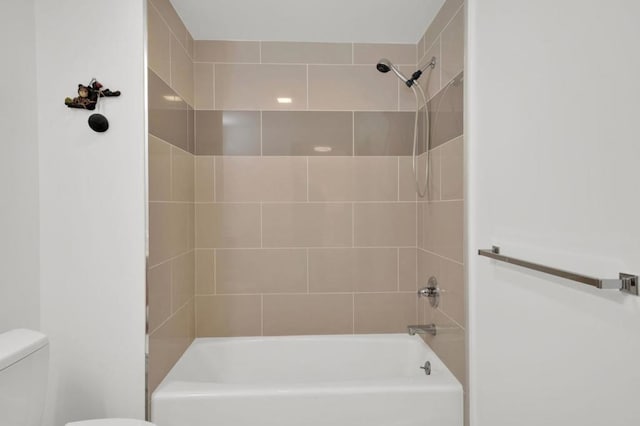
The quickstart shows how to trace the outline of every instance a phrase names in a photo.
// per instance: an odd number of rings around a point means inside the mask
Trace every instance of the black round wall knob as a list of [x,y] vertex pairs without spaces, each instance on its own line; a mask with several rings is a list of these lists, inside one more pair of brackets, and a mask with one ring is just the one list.
[[96,132],[106,132],[109,127],[109,123],[107,119],[104,115],[97,113],[90,115],[88,121],[89,127]]

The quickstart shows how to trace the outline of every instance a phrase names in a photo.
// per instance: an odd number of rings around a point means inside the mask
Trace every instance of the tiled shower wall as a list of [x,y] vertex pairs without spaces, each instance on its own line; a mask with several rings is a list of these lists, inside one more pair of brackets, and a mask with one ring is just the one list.
[[152,392],[195,337],[194,281],[195,262],[194,239],[194,156],[193,69],[193,40],[168,0],[152,0],[147,3],[148,19],[148,57],[149,153],[149,250],[147,275],[149,345],[148,390]]
[[[218,336],[401,332],[417,320],[416,275],[417,212],[410,160],[413,138],[414,113],[401,111],[404,88],[393,75],[381,75],[374,66],[382,56],[414,69],[417,57],[415,45],[372,45],[345,43],[302,43],[195,41],[196,110],[196,226],[196,327],[198,336]],[[292,103],[280,104],[276,98],[289,97]]]
[[418,201],[417,258],[419,287],[425,286],[430,275],[436,277],[443,292],[438,309],[431,308],[427,300],[421,300],[419,307],[419,322],[424,323],[436,323],[441,331],[436,337],[426,336],[426,340],[466,388],[466,356],[465,339],[466,335],[464,261],[463,255],[464,229],[463,156],[464,152],[463,117],[464,22],[464,0],[447,0],[418,45],[419,62],[424,65],[435,55],[438,64],[427,86],[431,97],[429,109],[431,113],[430,185],[426,196]]

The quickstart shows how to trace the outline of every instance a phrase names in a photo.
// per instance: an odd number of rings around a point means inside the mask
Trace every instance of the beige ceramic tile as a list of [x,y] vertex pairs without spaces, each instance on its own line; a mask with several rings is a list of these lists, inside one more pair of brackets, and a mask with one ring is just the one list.
[[170,82],[170,30],[161,17],[156,8],[149,4],[147,8],[147,37],[148,49],[147,53],[148,65],[160,78],[167,82]]
[[254,201],[307,201],[307,174],[306,157],[216,157],[216,197],[218,202],[226,202],[237,201],[241,202]]
[[463,70],[464,64],[464,8],[462,8],[449,23],[443,31],[441,36],[442,42],[442,76],[443,84],[449,81],[456,76],[459,72]]
[[172,36],[171,43],[171,86],[189,105],[193,106],[194,90],[194,72],[193,63],[182,44]]
[[417,62],[421,61],[425,54],[425,42],[424,33],[417,44]]
[[417,248],[398,248],[399,272],[398,279],[399,283],[398,287],[400,291],[417,291]]
[[194,297],[195,291],[195,255],[193,250],[171,260],[172,280],[172,310],[174,313],[186,303]]
[[194,40],[190,32],[187,29],[186,34],[186,43],[185,47],[189,56],[193,59],[195,54],[194,50],[195,48],[194,44],[195,44]]
[[412,157],[403,156],[398,158],[399,168],[399,173],[398,177],[399,181],[399,201],[416,201],[416,185],[413,170],[413,161]]
[[[216,109],[240,110],[305,110],[307,105],[307,67],[303,65],[237,64],[215,64],[215,103]],[[291,103],[280,104],[277,98],[291,98]]]
[[388,59],[396,65],[410,65],[414,66],[417,62],[416,49],[416,44],[382,44],[354,43],[354,64],[365,64],[373,66],[382,58]]
[[195,252],[195,266],[196,294],[201,295],[206,295],[215,294],[215,250],[211,249],[197,249]]
[[433,43],[448,23],[454,16],[457,10],[464,4],[464,0],[446,0],[440,10],[427,29],[425,36],[425,49],[429,49]]
[[461,74],[453,80],[450,85],[446,86],[429,102],[430,120],[430,146],[432,149],[450,140],[462,135],[463,131],[464,92],[462,76]]
[[213,72],[214,68],[213,64],[207,63],[194,63],[194,86],[195,108],[198,110],[210,110],[214,109],[214,77]]
[[153,266],[168,259],[172,256],[171,232],[172,224],[172,204],[161,202],[149,202],[149,254],[148,265]]
[[154,390],[195,338],[194,307],[193,303],[188,303],[184,308],[180,310],[175,314],[159,328],[149,336],[149,373],[148,382],[150,391]]
[[464,141],[462,136],[446,143],[440,147],[442,175],[442,200],[463,199],[463,160]]
[[194,155],[172,146],[172,165],[171,169],[172,191],[172,201],[187,201],[194,202]]
[[445,326],[447,331],[443,331],[436,336],[423,336],[423,338],[461,383],[465,389],[467,389],[466,378],[466,357],[465,330],[456,326],[447,317],[437,310],[433,313],[436,313],[427,321],[440,325],[444,330]]
[[152,135],[149,135],[148,171],[149,187],[149,201],[171,201],[171,145],[159,139]]
[[194,45],[195,51],[195,61],[200,62],[235,63],[260,63],[260,47],[259,42],[251,41],[229,41],[207,40],[197,40]]
[[214,200],[215,177],[214,170],[214,166],[215,156],[195,156],[194,159],[195,175],[194,190],[195,202],[213,202]]
[[[441,150],[437,148],[429,151],[428,155],[424,153],[417,157],[416,168],[418,175],[418,181],[420,185],[420,191],[424,191],[422,196],[416,192],[418,201],[436,201],[441,199]],[[428,160],[429,168],[425,169]],[[424,178],[428,173],[428,179]]]
[[260,205],[256,204],[196,204],[196,248],[251,248],[260,246]]
[[171,262],[166,262],[149,269],[147,273],[147,283],[149,315],[148,323],[149,331],[152,332],[172,314],[171,307]]
[[187,34],[188,32],[185,26],[169,0],[151,0],[151,2],[156,7],[160,14],[167,23],[172,32],[182,46],[187,46]]
[[413,247],[416,243],[416,210],[415,203],[358,203],[354,205],[354,234],[356,246],[408,247]]
[[330,203],[296,204],[281,203],[277,204],[263,204],[262,221],[263,247],[339,247],[352,246],[352,212],[350,203]]
[[398,162],[396,157],[309,157],[309,200],[314,201],[396,201],[398,196]]
[[241,249],[227,250],[221,249],[216,251],[216,282],[217,294],[241,294],[246,293],[250,294],[265,293],[307,293],[307,282],[306,251],[302,249]]
[[196,296],[196,320],[198,337],[222,337],[245,336],[261,336],[261,296],[256,295],[224,296]]
[[[337,334],[349,334],[353,332],[352,309],[352,294],[341,294],[313,294],[311,295],[264,295],[263,327],[264,335],[296,335]],[[326,315],[330,309],[331,315]]]
[[339,249],[309,249],[309,286],[310,292],[364,292],[393,291],[397,290],[398,265],[397,260],[397,250],[388,248],[371,248],[361,249],[347,248]]
[[355,333],[401,333],[406,332],[407,325],[415,324],[417,319],[417,296],[413,293],[397,293],[365,294],[355,294],[354,309],[355,327]]
[[188,147],[187,151],[192,154],[195,154],[195,111],[191,106],[187,106],[187,125],[188,143]]
[[444,259],[440,259],[441,271],[439,279],[439,286],[443,291],[439,308],[444,313],[460,325],[464,327],[466,324],[466,308],[465,301],[466,297],[464,277],[464,269],[463,265]]
[[341,65],[310,65],[308,69],[309,83],[309,110],[398,110],[398,79],[393,76],[378,72],[374,66],[366,65],[345,66]]
[[261,155],[261,141],[260,112],[254,111],[203,111],[196,111],[196,155]]
[[352,43],[317,43],[295,42],[262,42],[262,63],[287,63],[310,64],[352,64]]
[[415,125],[415,114],[410,112],[356,112],[354,116],[354,143],[356,156],[390,156],[411,155],[413,146],[414,131]]
[[448,201],[444,202],[425,203],[423,210],[423,239],[425,249],[461,263],[463,259],[463,201]]
[[263,155],[301,155],[305,156],[340,155],[353,155],[353,113],[347,112],[286,111],[264,111],[262,117]]
[[188,123],[187,106],[180,96],[158,77],[153,71],[149,70],[148,75],[148,101],[149,115],[148,119],[149,133],[169,143],[185,150],[188,150],[188,134],[187,129]]

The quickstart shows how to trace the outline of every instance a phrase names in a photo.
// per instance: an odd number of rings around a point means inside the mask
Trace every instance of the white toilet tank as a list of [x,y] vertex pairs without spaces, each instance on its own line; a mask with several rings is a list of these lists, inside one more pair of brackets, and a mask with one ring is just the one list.
[[48,338],[43,334],[35,331],[23,329],[17,329],[0,334],[0,426],[40,426],[44,404],[48,367]]

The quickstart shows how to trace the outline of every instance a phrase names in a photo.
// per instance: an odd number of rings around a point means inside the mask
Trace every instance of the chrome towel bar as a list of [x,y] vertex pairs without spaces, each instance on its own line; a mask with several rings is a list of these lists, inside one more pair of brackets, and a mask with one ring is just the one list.
[[638,287],[639,283],[639,279],[637,275],[620,273],[618,279],[604,279],[596,278],[563,270],[511,257],[502,255],[498,246],[493,246],[492,249],[482,249],[478,251],[479,255],[507,263],[519,266],[581,283],[596,287],[600,289],[617,289],[626,293],[632,294],[637,296],[640,295]]

